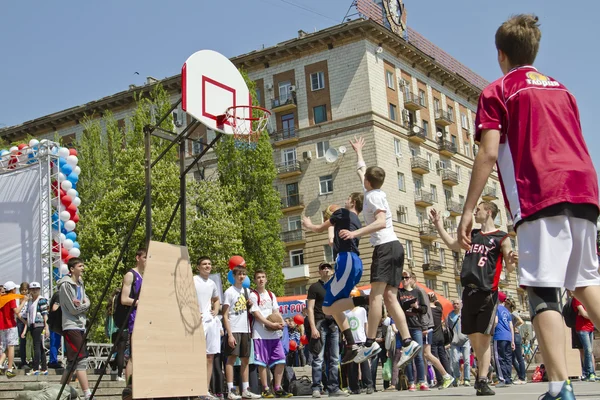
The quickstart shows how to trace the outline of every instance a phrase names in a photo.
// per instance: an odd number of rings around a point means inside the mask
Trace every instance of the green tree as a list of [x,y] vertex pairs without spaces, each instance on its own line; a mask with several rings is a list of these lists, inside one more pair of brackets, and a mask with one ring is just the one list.
[[[280,239],[280,225],[279,221],[282,216],[280,196],[273,186],[276,176],[272,147],[267,133],[262,131],[255,150],[243,150],[237,149],[231,136],[224,137],[216,147],[219,180],[223,188],[230,194],[233,205],[232,214],[239,227],[244,250],[241,254],[246,259],[251,279],[253,270],[260,269],[265,270],[268,276],[270,289],[277,295],[282,295],[284,291],[284,281],[282,266],[285,253],[283,245]],[[254,83],[243,73],[245,79],[255,100],[255,94]]]

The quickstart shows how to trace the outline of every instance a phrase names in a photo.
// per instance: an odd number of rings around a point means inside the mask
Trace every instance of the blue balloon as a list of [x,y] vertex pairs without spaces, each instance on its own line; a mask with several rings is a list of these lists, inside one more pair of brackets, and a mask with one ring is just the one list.
[[247,275],[246,277],[242,283],[243,288],[250,288],[251,283],[249,278]]
[[0,150],[0,157],[4,156],[10,153],[9,152],[9,151],[4,149],[2,150]]
[[57,212],[56,212],[54,213],[53,213],[51,217],[52,219],[52,221],[57,221],[59,218],[59,216]]
[[233,276],[233,272],[234,271],[230,270],[227,276],[227,278],[230,284],[233,285],[234,285],[235,281],[234,274]]
[[66,234],[66,239],[69,239],[73,241],[74,242],[76,241],[77,235],[74,231],[72,231]]
[[58,220],[54,220],[52,224],[52,228],[55,230],[60,231],[64,230],[63,224],[62,221]]
[[53,279],[56,281],[58,281],[61,277],[60,273],[59,268],[53,268]]
[[65,165],[67,165],[67,162],[65,158],[59,157],[59,165],[61,168]]
[[77,174],[72,173],[67,176],[67,180],[68,180],[74,185],[78,182],[79,178]]
[[64,226],[65,225],[61,222],[63,221],[59,221],[61,224],[61,230],[60,228],[61,233],[65,234],[65,236],[68,232]]
[[72,166],[68,164],[65,164],[61,166],[61,172],[66,176],[67,176],[73,172],[73,168]]
[[79,249],[80,247],[79,243],[76,241],[74,241],[73,246],[73,248],[75,248]]

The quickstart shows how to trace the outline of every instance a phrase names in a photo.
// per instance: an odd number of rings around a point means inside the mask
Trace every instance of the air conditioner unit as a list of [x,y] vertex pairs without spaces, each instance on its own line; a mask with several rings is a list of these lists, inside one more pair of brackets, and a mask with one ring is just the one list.
[[409,260],[409,264],[408,262],[410,268],[413,269],[411,268],[415,268],[415,264],[414,260]]
[[289,90],[292,92],[295,92],[296,91],[296,87],[295,85],[291,85]]
[[303,152],[303,159],[306,160],[312,160],[312,151],[308,150],[310,151],[307,151]]
[[433,242],[432,245],[433,248],[438,249],[440,248],[440,246],[439,242]]

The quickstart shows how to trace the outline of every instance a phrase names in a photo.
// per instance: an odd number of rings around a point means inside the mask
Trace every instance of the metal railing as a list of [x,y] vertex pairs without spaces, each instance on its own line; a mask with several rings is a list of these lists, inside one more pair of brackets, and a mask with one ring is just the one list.
[[411,168],[413,169],[417,168],[429,171],[430,169],[429,164],[427,160],[423,158],[418,156],[415,156],[411,158]]
[[300,194],[296,194],[287,196],[281,198],[281,204],[283,208],[287,208],[292,207],[299,206],[303,204],[303,196]]
[[296,105],[296,101],[295,96],[291,95],[283,95],[285,96],[276,97],[272,99],[272,109],[284,106],[291,105]]
[[435,119],[438,120],[444,120],[450,122],[454,122],[454,118],[452,114],[448,112],[441,109],[439,109],[435,111]]
[[418,190],[420,191],[415,192],[415,202],[433,203],[433,195],[430,193],[423,190]]
[[272,133],[270,136],[273,141],[276,142],[289,139],[294,139],[298,137],[298,133],[297,133],[296,129],[292,128],[290,129],[285,129]]
[[281,163],[276,165],[277,171],[278,174],[292,172],[301,170],[300,163],[299,161],[295,160],[291,161],[289,161]]
[[458,214],[462,214],[464,206],[462,203],[456,202],[452,200],[447,200],[446,203],[446,209],[451,212]]
[[285,231],[280,233],[280,237],[283,242],[291,242],[300,241],[305,239],[305,234],[304,230],[300,229],[296,229],[298,230]]
[[431,263],[427,263],[422,265],[424,274],[428,272],[432,273],[439,274],[443,273],[443,266],[439,264]]
[[404,103],[412,103],[416,104],[421,107],[426,107],[424,99],[422,99],[417,95],[410,91],[404,91]]
[[453,153],[457,153],[457,146],[453,143],[450,141],[441,139],[438,141],[438,145],[439,151],[445,151]]

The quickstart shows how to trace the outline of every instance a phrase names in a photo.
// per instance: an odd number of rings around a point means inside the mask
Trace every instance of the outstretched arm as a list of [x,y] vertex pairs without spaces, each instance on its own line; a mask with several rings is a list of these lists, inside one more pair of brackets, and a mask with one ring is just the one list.
[[350,143],[357,155],[357,173],[364,188],[364,177],[366,170],[366,165],[363,158],[362,151],[365,144],[365,141],[363,137],[357,137],[359,138],[354,137],[354,140],[351,140]]
[[332,225],[329,219],[328,219],[322,223],[323,224],[317,225],[313,224],[309,217],[303,216],[302,219],[302,224],[304,228],[311,231],[316,233],[320,233],[325,231],[329,229],[328,228],[332,226]]
[[504,239],[501,246],[503,257],[505,263],[506,269],[510,274],[515,270],[518,263],[518,253],[512,250],[512,246],[510,240]]
[[460,245],[457,239],[451,237],[445,229],[441,220],[441,214],[436,211],[435,209],[431,209],[430,214],[430,222],[434,225],[440,236],[446,245],[453,251],[458,252],[461,250]]
[[340,231],[339,235],[342,239],[347,240],[352,239],[376,232],[386,227],[386,212],[383,210],[378,210],[375,216],[375,220],[370,224],[359,229],[354,231],[350,231],[345,229]]

